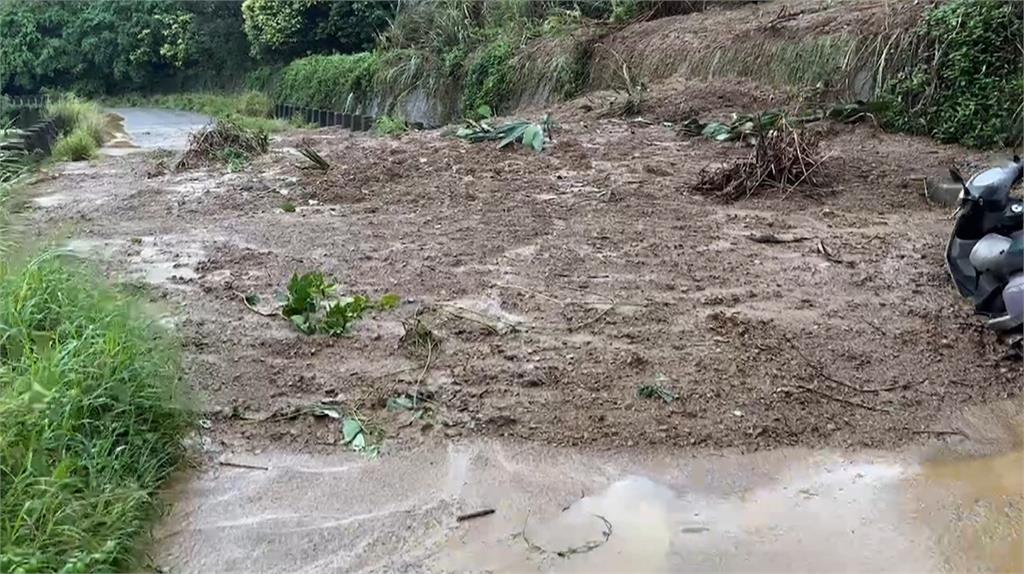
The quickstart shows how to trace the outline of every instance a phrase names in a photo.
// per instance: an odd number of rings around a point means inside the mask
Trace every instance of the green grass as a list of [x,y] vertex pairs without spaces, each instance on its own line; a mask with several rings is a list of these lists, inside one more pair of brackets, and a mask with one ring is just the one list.
[[0,483],[4,484],[0,499],[0,572],[72,572],[125,571],[138,565],[136,547],[157,507],[156,490],[177,466],[184,454],[181,440],[191,424],[191,414],[182,401],[177,346],[163,330],[141,316],[127,296],[115,292],[84,271],[49,254],[19,266],[0,263]]
[[60,137],[53,146],[52,156],[55,161],[78,161],[96,158],[99,144],[87,126],[80,126],[69,133]]
[[247,129],[259,129],[269,133],[282,131],[289,128],[288,122],[272,118],[273,103],[269,96],[255,91],[250,91],[239,94],[201,92],[155,95],[133,95],[107,99],[106,104],[114,106],[130,106],[168,108],[197,112],[221,120],[228,120]]
[[51,101],[46,107],[45,115],[55,120],[61,132],[59,139],[55,142],[52,153],[53,158],[58,161],[77,161],[91,159],[95,157],[99,148],[107,137],[107,119],[98,102],[84,100],[72,95]]
[[377,119],[376,124],[376,130],[380,135],[391,136],[397,136],[405,133],[409,131],[409,126],[405,120],[399,117],[384,115]]
[[55,120],[63,133],[69,133],[81,127],[86,130],[97,143],[101,143],[104,137],[105,118],[101,108],[97,102],[85,100],[72,95],[50,101],[45,110],[45,115]]

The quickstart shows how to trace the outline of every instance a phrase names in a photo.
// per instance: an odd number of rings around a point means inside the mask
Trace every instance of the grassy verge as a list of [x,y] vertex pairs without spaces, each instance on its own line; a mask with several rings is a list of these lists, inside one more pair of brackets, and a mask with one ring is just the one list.
[[203,92],[156,95],[132,95],[106,100],[105,103],[112,106],[132,106],[165,108],[191,111],[207,115],[216,119],[229,120],[233,123],[248,129],[258,129],[269,133],[283,131],[291,126],[287,121],[271,118],[273,105],[270,97],[258,92],[250,91],[240,94],[234,94]]
[[156,505],[155,491],[177,465],[183,453],[181,439],[191,420],[179,394],[178,357],[173,342],[155,326],[136,313],[130,302],[85,273],[50,254],[19,267],[0,269],[0,480],[4,486],[0,502],[0,571],[54,571],[69,572],[124,571],[134,564],[136,540],[143,534]]
[[182,438],[191,425],[191,414],[182,401],[177,345],[165,331],[143,317],[128,297],[112,290],[89,273],[51,253],[23,263],[12,262],[6,198],[29,164],[1,161],[0,180],[0,493],[0,572],[97,572],[126,571],[138,566],[136,546],[157,506],[156,491],[183,457]]
[[62,134],[54,144],[52,155],[57,161],[76,161],[94,158],[106,137],[106,119],[98,103],[81,99],[74,96],[69,96],[50,102],[45,111],[46,116],[55,120]]

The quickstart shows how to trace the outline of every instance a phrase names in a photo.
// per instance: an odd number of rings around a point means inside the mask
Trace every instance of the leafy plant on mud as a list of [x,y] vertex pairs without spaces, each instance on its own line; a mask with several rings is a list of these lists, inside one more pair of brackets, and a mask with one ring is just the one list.
[[405,133],[409,131],[409,125],[405,120],[399,117],[384,115],[377,119],[375,127],[378,134],[386,136],[397,136]]
[[540,122],[532,122],[520,120],[494,125],[489,121],[485,120],[477,121],[467,119],[465,125],[456,132],[456,137],[474,143],[489,141],[498,141],[497,148],[503,148],[517,142],[526,148],[539,152],[543,150],[545,141],[554,125],[549,116],[545,115]]
[[244,167],[251,159],[248,154],[234,148],[229,147],[219,151],[216,157],[227,166],[229,172],[236,172],[241,171]]
[[341,426],[340,430],[344,444],[354,451],[362,454],[372,459],[378,456],[383,437],[383,433],[378,429],[373,429],[357,414],[353,412],[344,417],[341,410],[334,406],[322,405],[316,409],[315,414],[341,420]]
[[288,318],[299,331],[308,334],[320,333],[338,337],[347,333],[352,324],[361,319],[365,313],[372,310],[385,311],[397,307],[401,299],[395,294],[387,294],[375,301],[363,295],[346,296],[340,298],[336,296],[336,285],[328,281],[322,273],[312,272],[300,275],[294,274],[290,281],[287,289],[287,298],[280,312],[284,317]]

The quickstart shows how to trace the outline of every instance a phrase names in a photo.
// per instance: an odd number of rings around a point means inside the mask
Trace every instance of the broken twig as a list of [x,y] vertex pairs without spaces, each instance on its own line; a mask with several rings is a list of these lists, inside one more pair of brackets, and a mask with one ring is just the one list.
[[460,515],[456,517],[456,522],[461,522],[494,514],[496,510],[492,508],[488,508]]
[[748,235],[747,238],[755,243],[772,244],[781,244],[805,241],[811,238],[810,237],[785,234],[763,233],[757,233],[759,234]]
[[269,470],[268,466],[236,462],[222,460],[217,462],[219,465],[224,466],[240,468],[258,470]]

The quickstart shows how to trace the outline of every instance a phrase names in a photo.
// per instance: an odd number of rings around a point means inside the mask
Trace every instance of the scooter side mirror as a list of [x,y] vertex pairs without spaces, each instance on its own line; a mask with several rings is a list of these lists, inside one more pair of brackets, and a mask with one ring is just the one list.
[[949,174],[952,180],[957,183],[963,186],[965,183],[965,179],[959,171],[955,166],[949,166]]

